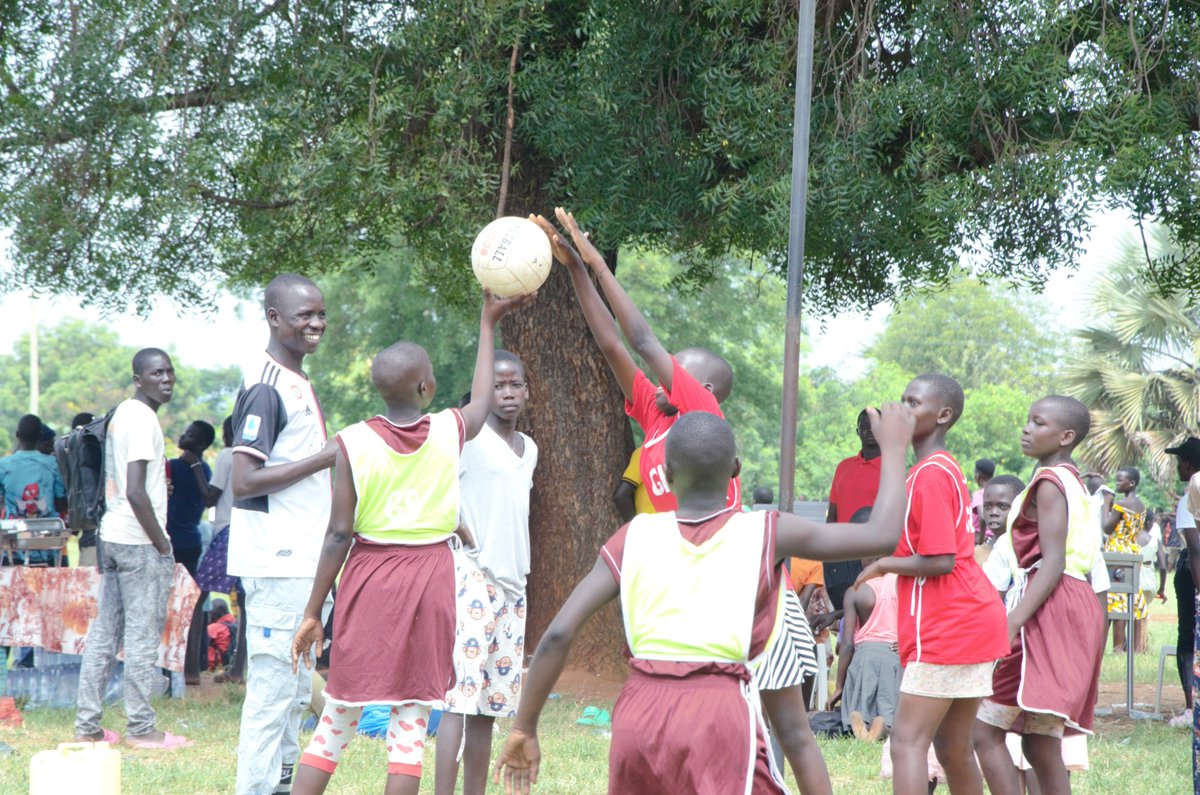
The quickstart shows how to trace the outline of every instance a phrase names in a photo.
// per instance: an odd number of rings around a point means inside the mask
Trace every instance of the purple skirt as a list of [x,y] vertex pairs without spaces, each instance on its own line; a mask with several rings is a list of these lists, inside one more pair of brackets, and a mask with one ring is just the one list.
[[239,578],[228,575],[227,568],[229,528],[225,527],[216,534],[197,569],[195,579],[201,591],[206,591],[214,593],[229,594],[239,585]]

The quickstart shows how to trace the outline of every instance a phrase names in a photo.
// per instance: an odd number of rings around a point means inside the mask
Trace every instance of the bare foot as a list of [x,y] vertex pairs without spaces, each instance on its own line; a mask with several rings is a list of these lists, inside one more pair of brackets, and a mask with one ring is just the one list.
[[78,734],[71,740],[75,743],[90,742],[99,742],[104,740],[105,734],[103,730],[98,730],[96,733],[86,735]]

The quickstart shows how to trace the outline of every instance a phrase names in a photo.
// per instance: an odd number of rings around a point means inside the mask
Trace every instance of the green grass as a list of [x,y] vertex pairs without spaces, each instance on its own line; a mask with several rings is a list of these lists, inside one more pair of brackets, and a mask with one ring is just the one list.
[[[197,742],[193,748],[176,751],[122,751],[123,792],[127,795],[226,794],[234,791],[235,759],[242,690],[232,686],[207,691],[204,699],[164,700],[158,703],[161,728],[189,736]],[[1090,745],[1090,771],[1073,774],[1073,792],[1085,794],[1177,795],[1189,790],[1191,744],[1187,730],[1169,728],[1163,722],[1131,721],[1119,716],[1102,720]],[[599,793],[606,791],[608,738],[597,730],[574,725],[584,703],[567,696],[549,703],[541,723],[542,776],[534,791],[540,795]],[[16,795],[27,792],[30,761],[34,754],[71,738],[74,710],[26,710],[23,729],[0,729],[0,740],[16,748],[19,755],[0,758],[0,793]],[[878,779],[881,746],[845,739],[820,741],[835,793],[891,793],[890,783]],[[348,749],[328,791],[332,793],[376,793],[382,790],[386,760],[382,742],[360,737]],[[1175,643],[1174,605],[1154,604],[1150,626],[1150,653],[1138,657],[1135,670],[1139,702],[1152,700],[1159,647]],[[1123,699],[1124,657],[1106,655],[1103,669],[1101,707]],[[1165,702],[1178,709],[1182,701],[1172,660],[1167,662]],[[432,792],[434,744],[426,752],[422,793]],[[106,725],[120,729],[123,717],[119,707],[112,709]],[[791,791],[797,791],[789,773]]]

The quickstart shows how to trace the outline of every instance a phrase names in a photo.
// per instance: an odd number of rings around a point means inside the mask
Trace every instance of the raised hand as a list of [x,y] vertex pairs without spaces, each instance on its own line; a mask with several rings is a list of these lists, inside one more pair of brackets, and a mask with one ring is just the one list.
[[483,317],[493,325],[506,315],[513,311],[524,307],[531,303],[538,296],[536,291],[524,295],[507,298],[500,298],[494,295],[489,290],[484,289]]
[[911,411],[907,406],[897,402],[883,403],[882,409],[866,408],[873,433],[881,448],[906,446],[911,442],[915,421]]
[[532,785],[536,783],[540,761],[540,748],[536,734],[527,734],[513,727],[495,763],[493,770],[493,783],[500,783],[503,774],[504,785],[506,795],[528,795]]
[[530,214],[529,219],[540,227],[550,240],[552,253],[556,261],[563,265],[570,266],[584,267],[583,260],[575,249],[561,236],[556,228],[543,216],[539,214]]
[[292,667],[294,673],[298,672],[299,661],[303,658],[306,669],[311,670],[313,666],[313,654],[312,649],[315,643],[318,652],[323,647],[324,637],[323,626],[318,619],[305,616],[294,637],[291,651]]
[[555,211],[556,217],[561,225],[567,230],[582,260],[594,271],[608,271],[608,267],[602,256],[592,243],[587,235],[580,230],[574,216],[561,207],[556,207]]

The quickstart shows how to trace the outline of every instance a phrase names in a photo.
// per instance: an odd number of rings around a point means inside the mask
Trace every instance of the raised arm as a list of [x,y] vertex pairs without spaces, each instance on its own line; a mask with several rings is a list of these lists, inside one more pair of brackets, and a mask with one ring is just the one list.
[[531,215],[530,219],[540,226],[549,238],[555,259],[566,267],[589,329],[621,388],[626,400],[632,400],[634,376],[638,368],[633,358],[622,341],[613,318],[600,296],[588,273],[587,267],[576,250],[566,242],[551,223],[541,215]]
[[863,524],[840,523],[829,525],[818,525],[795,515],[779,513],[776,556],[780,559],[793,556],[826,561],[846,560],[878,556],[894,549],[901,532],[905,510],[905,451],[911,439],[914,421],[910,410],[898,403],[886,403],[880,411],[873,408],[867,410],[875,436],[881,447],[881,474],[879,491],[869,520]]
[[484,289],[484,300],[481,312],[479,342],[471,392],[471,400],[461,411],[465,428],[465,439],[470,440],[476,437],[485,423],[489,413],[494,389],[494,330],[500,319],[513,310],[527,305],[536,297],[536,292],[508,299],[497,298]]
[[541,638],[523,683],[524,687],[519,708],[508,737],[495,763],[493,778],[498,784],[503,773],[506,793],[528,793],[530,785],[536,782],[540,761],[537,731],[539,717],[551,690],[564,669],[570,649],[580,630],[598,609],[618,596],[618,585],[607,565],[598,559],[595,566],[575,588]]
[[627,341],[655,374],[661,386],[669,393],[672,386],[674,361],[671,355],[660,342],[644,317],[619,283],[599,252],[584,233],[580,230],[573,215],[561,208],[556,208],[556,217],[568,232],[583,261],[595,275]]

